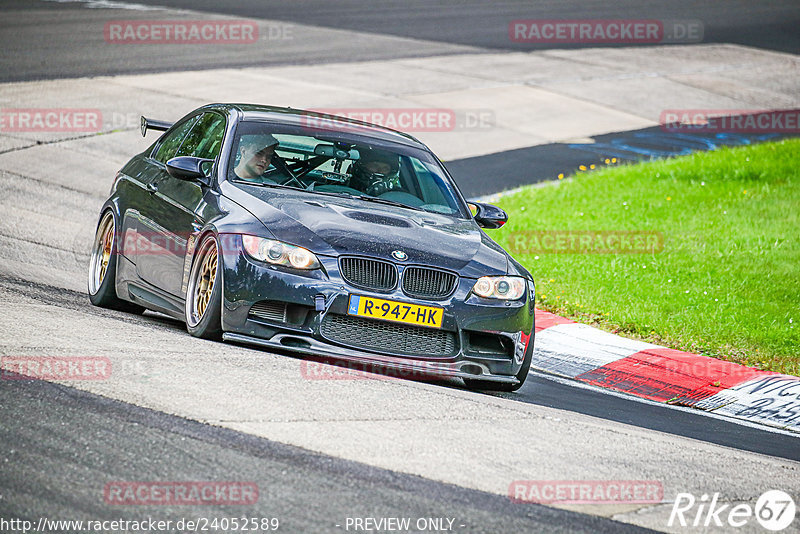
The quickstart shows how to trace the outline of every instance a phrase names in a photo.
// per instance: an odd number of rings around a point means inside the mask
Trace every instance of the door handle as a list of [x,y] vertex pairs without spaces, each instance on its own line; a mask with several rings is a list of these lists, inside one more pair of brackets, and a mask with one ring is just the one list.
[[157,183],[153,182],[149,182],[146,186],[147,191],[152,194],[157,192],[158,191],[158,187]]

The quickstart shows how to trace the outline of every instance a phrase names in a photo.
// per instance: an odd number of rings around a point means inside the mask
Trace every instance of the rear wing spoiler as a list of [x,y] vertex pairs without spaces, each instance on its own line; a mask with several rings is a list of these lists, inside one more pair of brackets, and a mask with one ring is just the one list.
[[153,130],[162,131],[166,131],[175,123],[166,121],[151,119],[141,116],[140,123],[141,133],[143,137],[146,136],[148,129]]

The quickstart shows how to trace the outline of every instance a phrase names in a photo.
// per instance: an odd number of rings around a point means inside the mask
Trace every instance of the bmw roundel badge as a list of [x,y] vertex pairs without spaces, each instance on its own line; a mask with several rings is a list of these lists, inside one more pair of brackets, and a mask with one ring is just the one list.
[[393,257],[399,261],[404,261],[408,259],[408,255],[404,252],[400,250],[396,250],[392,252],[392,257]]

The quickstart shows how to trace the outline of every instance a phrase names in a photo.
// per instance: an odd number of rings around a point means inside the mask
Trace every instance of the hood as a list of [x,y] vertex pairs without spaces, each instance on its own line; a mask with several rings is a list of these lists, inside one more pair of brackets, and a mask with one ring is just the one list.
[[298,191],[254,186],[241,188],[226,183],[224,194],[244,207],[263,223],[275,239],[306,248],[322,256],[361,255],[401,263],[392,257],[392,252],[398,250],[407,254],[408,258],[403,264],[432,265],[458,272],[461,276],[475,278],[486,275],[507,274],[509,260],[505,251],[485,234],[473,220],[353,199]]

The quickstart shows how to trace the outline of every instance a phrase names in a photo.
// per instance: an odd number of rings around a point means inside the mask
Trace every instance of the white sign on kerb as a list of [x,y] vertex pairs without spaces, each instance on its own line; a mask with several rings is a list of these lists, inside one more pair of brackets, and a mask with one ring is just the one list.
[[787,375],[766,375],[752,379],[716,394],[698,403],[695,407],[734,417],[745,419],[782,428],[800,430],[800,378]]

